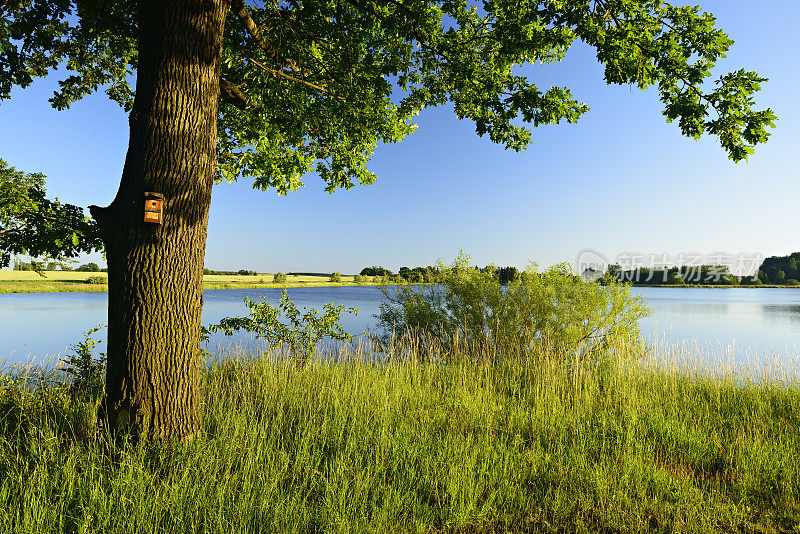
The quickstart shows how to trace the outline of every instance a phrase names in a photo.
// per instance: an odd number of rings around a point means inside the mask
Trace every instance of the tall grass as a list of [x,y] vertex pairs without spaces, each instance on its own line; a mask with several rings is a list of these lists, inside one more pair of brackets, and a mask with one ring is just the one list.
[[145,443],[131,449],[94,434],[93,403],[75,398],[49,374],[31,379],[9,370],[0,385],[0,530],[23,532],[305,532],[734,531],[785,532],[800,526],[800,389],[777,372],[754,378],[743,370],[720,374],[669,354],[653,355],[645,362],[616,346],[613,364],[573,363],[571,355],[534,349],[500,358],[482,355],[480,346],[459,344],[447,363],[421,357],[414,345],[389,346],[379,360],[365,346],[335,355],[320,353],[304,366],[295,366],[283,353],[255,357],[237,354],[210,363],[202,374],[204,432],[181,443]]

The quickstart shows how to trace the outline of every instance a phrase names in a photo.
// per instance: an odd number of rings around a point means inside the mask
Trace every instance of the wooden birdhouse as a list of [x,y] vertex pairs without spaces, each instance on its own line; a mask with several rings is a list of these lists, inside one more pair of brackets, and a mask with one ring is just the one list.
[[144,222],[156,224],[161,224],[163,221],[163,207],[164,197],[162,194],[153,192],[145,192],[145,201]]

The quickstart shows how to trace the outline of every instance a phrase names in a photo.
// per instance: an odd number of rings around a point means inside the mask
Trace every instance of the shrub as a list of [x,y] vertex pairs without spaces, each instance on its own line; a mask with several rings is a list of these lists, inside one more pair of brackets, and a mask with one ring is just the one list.
[[341,283],[342,279],[341,278],[341,273],[337,272],[335,272],[330,274],[329,281],[332,282],[337,283]]
[[450,267],[440,264],[441,286],[398,286],[394,288],[383,287],[384,302],[380,306],[378,318],[385,340],[394,335],[410,336],[423,343],[429,343],[445,348],[458,338],[466,343],[485,343],[499,351],[520,351],[534,344],[544,344],[555,353],[584,357],[603,354],[603,349],[613,342],[639,342],[638,320],[649,313],[641,297],[632,297],[628,286],[612,282],[605,285],[584,282],[565,264],[555,266],[539,273],[534,263],[515,280],[503,287],[491,268],[481,271],[471,268],[468,256],[462,253]]
[[786,284],[790,286],[800,286],[800,281],[799,281],[795,279],[790,279],[786,281]]
[[[300,312],[284,290],[277,306],[272,306],[262,298],[259,303],[245,296],[244,301],[250,312],[250,317],[226,317],[217,324],[210,325],[203,333],[206,341],[210,332],[221,332],[229,336],[236,331],[243,330],[254,334],[259,338],[266,340],[270,345],[278,347],[288,346],[294,358],[301,364],[305,364],[316,350],[319,342],[326,337],[339,341],[351,341],[354,337],[345,331],[340,321],[342,312],[357,314],[357,309],[331,303],[323,305],[324,315],[319,316],[317,310],[312,308],[304,313]],[[288,325],[281,322],[282,315],[288,321]]]
[[105,327],[103,323],[85,333],[83,340],[70,346],[74,353],[66,358],[64,371],[71,376],[70,391],[80,398],[89,399],[99,399],[103,392],[104,387],[106,360],[106,355],[102,352],[97,359],[93,358],[94,348],[100,341],[91,339],[93,334]]
[[279,272],[273,275],[273,283],[278,284],[285,284],[287,281],[287,275],[282,272]]
[[84,282],[87,284],[93,284],[98,285],[103,284],[107,284],[108,282],[107,278],[103,276],[89,276]]
[[354,280],[353,280],[355,284],[360,284],[365,283],[369,281],[369,277],[364,275],[358,274],[354,276]]

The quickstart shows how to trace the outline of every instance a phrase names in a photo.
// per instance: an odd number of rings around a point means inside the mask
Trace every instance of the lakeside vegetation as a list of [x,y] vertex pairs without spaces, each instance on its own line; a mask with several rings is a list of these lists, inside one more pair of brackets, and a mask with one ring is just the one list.
[[[141,439],[134,445],[123,435],[111,436],[97,429],[96,410],[103,393],[103,359],[94,357],[90,330],[65,367],[12,367],[0,372],[0,531],[153,532],[544,532],[731,531],[784,532],[800,528],[800,384],[795,370],[783,365],[735,366],[721,354],[700,353],[697,348],[642,344],[636,322],[648,311],[627,285],[583,283],[565,264],[538,273],[534,266],[504,288],[493,272],[473,269],[463,254],[451,266],[441,266],[441,285],[403,286],[382,304],[379,319],[385,335],[349,341],[336,323],[342,308],[329,306],[324,316],[301,314],[285,295],[279,308],[251,302],[249,318],[225,318],[217,327],[253,331],[273,343],[265,354],[249,354],[234,346],[218,358],[210,357],[201,370],[201,431],[188,440]],[[291,323],[277,328],[281,310]],[[341,343],[319,345],[322,335]]]
[[[0,530],[32,532],[343,532],[680,531],[705,532],[735,531],[786,532],[800,527],[800,389],[776,372],[755,380],[746,369],[715,373],[691,363],[691,354],[659,354],[642,364],[622,346],[614,366],[564,365],[574,355],[535,350],[496,357],[478,344],[461,344],[446,363],[433,364],[412,344],[388,346],[390,358],[377,365],[366,346],[345,355],[318,354],[304,366],[294,365],[286,353],[276,352],[257,357],[231,352],[202,371],[203,432],[187,442],[147,442],[131,448],[96,433],[94,409],[98,398],[73,391],[50,371],[33,380],[20,370],[7,370],[0,383]],[[656,364],[657,357],[673,358],[672,364]]]

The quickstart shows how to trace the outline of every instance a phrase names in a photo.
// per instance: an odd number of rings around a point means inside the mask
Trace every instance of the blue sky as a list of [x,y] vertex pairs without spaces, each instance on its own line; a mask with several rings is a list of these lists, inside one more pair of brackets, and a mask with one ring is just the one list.
[[[593,109],[577,124],[536,128],[532,147],[517,155],[476,136],[471,122],[457,120],[448,106],[421,113],[419,132],[397,145],[379,146],[370,167],[380,177],[376,184],[328,195],[318,177],[308,175],[305,188],[287,197],[253,190],[247,181],[214,187],[205,265],[218,269],[253,269],[261,272],[320,271],[358,272],[363,266],[381,264],[394,270],[452,259],[461,248],[472,255],[473,263],[525,266],[531,259],[542,265],[574,260],[580,250],[590,247],[613,259],[619,253],[754,253],[777,256],[800,250],[800,185],[798,109],[797,105],[800,3],[795,0],[770,0],[756,4],[743,0],[699,0],[701,7],[712,12],[736,42],[716,74],[744,67],[771,79],[757,99],[761,107],[771,107],[780,117],[772,137],[747,163],[733,164],[712,137],[698,142],[682,137],[676,125],[665,124],[656,92],[607,85],[590,49],[577,44],[561,64],[528,70],[543,85],[565,85]],[[11,101],[0,102],[0,157],[22,170],[45,172],[50,195],[78,205],[109,204],[117,189],[127,146],[127,116],[102,94],[91,95],[63,113],[51,109],[47,101],[56,82],[52,76],[14,94]]]

